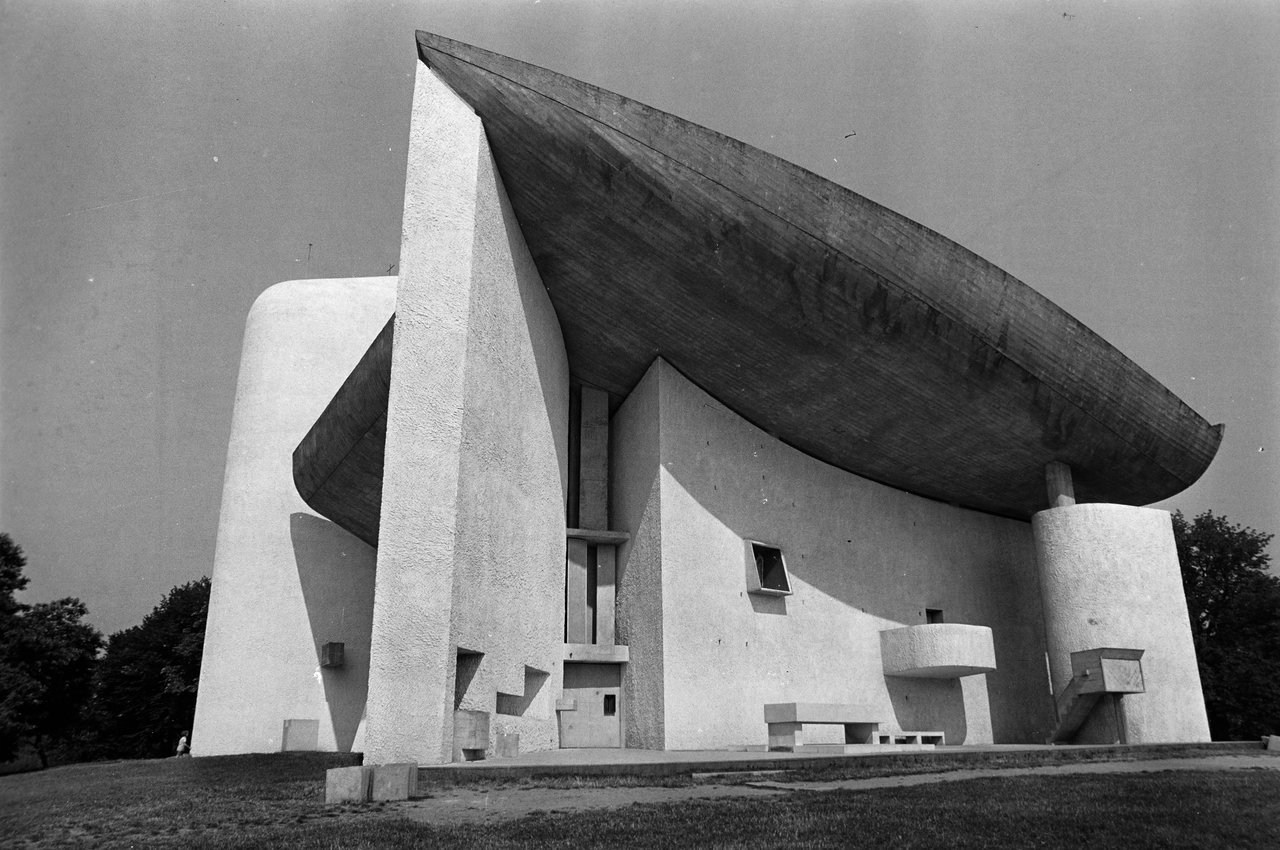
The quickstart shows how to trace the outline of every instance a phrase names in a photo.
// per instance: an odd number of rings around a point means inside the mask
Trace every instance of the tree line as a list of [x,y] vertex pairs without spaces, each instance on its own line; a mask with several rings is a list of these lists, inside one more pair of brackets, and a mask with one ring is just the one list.
[[1280,579],[1268,572],[1270,557],[1266,548],[1274,536],[1232,523],[1208,510],[1189,521],[1179,510],[1171,516],[1212,740],[1242,740],[1280,733]]
[[[173,588],[141,623],[105,638],[84,620],[88,609],[79,599],[69,598],[27,605],[14,597],[27,586],[25,554],[7,534],[0,533],[0,762],[12,761],[29,748],[41,762],[172,756],[179,734],[192,728],[210,589],[208,577]],[[1212,739],[1237,741],[1280,732],[1280,580],[1269,573],[1270,556],[1265,550],[1274,536],[1236,525],[1209,510],[1189,521],[1179,510],[1172,521]]]
[[173,588],[141,623],[105,638],[84,619],[88,612],[83,602],[72,597],[27,605],[14,597],[28,585],[24,552],[7,534],[0,533],[0,762],[10,762],[32,751],[44,768],[52,762],[171,756],[180,733],[192,728],[210,586],[208,577]]

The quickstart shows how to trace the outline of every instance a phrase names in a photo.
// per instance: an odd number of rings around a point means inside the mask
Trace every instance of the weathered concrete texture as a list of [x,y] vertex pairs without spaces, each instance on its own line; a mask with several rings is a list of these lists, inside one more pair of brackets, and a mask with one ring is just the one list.
[[[660,359],[614,416],[615,528],[632,532],[633,542],[621,551],[620,626],[632,648],[628,679],[645,688],[663,687],[661,710],[646,709],[647,745],[679,749],[766,743],[761,708],[767,703],[806,702],[867,704],[903,729],[945,730],[948,743],[1035,740],[1050,730],[1054,718],[1045,673],[1030,525],[948,506],[859,478],[794,450],[733,414]],[[984,681],[885,678],[879,631],[925,621],[925,608],[943,609],[948,620],[990,626],[999,669],[985,677],[989,699],[970,693]],[[746,592],[743,539],[766,540],[783,548],[795,592],[791,597],[760,597]],[[967,718],[965,712],[989,710],[989,716]],[[660,607],[661,617],[655,628],[650,612]]]
[[389,390],[394,320],[390,318],[294,452],[294,481],[300,496],[318,513],[375,547],[380,516],[387,405]]
[[[332,768],[326,771],[325,795],[325,804],[356,803],[364,803],[370,800],[374,767],[368,766],[351,766],[353,767]],[[416,789],[416,775],[413,782]]]
[[1146,650],[1141,660],[1146,693],[1104,698],[1075,739],[1081,743],[1102,742],[1124,733],[1129,743],[1191,742],[1209,741],[1209,732],[1170,518],[1165,511],[1109,504],[1083,504],[1042,511],[1033,520],[1049,658],[1055,692],[1060,692],[1071,679],[1070,653],[1107,646]]
[[[194,755],[279,751],[286,719],[318,721],[317,747],[322,750],[356,750],[365,703],[373,593],[374,549],[309,510],[294,489],[290,454],[394,309],[395,278],[360,279],[295,281],[273,285],[254,303],[246,322],[212,576],[212,588],[192,742]],[[320,669],[321,645],[333,641],[345,643],[345,665],[339,669]]]
[[904,677],[935,678],[954,678],[990,672],[996,669],[992,632],[989,627],[954,623],[918,625],[886,630],[880,633],[882,656],[885,674]]
[[977,744],[991,743],[995,740],[992,726],[989,693],[986,674],[962,676],[958,681],[961,691],[961,698],[966,726],[966,739],[962,742],[949,742]]
[[630,540],[618,547],[616,642],[629,647],[629,661],[623,668],[623,737],[626,748],[665,750],[666,744],[664,725],[664,639],[660,465],[659,372],[651,369],[611,419],[610,470],[610,523],[614,529],[629,532]]
[[418,764],[410,762],[404,763],[375,765],[371,768],[372,772],[369,799],[373,801],[389,801],[406,800],[416,795],[418,778]]
[[605,391],[584,385],[581,390],[581,403],[580,407],[581,423],[579,445],[580,460],[579,509],[578,526],[583,529],[606,529],[608,520],[608,446],[609,396]]
[[318,751],[319,729],[319,720],[307,718],[291,718],[284,720],[282,738],[281,751]]
[[608,91],[437,35],[418,33],[419,54],[483,119],[526,238],[541,268],[564,329],[575,377],[619,396],[628,395],[658,353],[737,414],[808,453],[843,468],[924,495],[1025,519],[1045,505],[1044,465],[1061,460],[1076,469],[1075,489],[1082,500],[1146,504],[1182,491],[1204,472],[1222,435],[1138,366],[1043,296],[963,247],[855,193],[758,149]]
[[[411,127],[386,433],[370,680],[366,756],[370,761],[440,763],[452,758],[454,707],[493,712],[493,735],[518,733],[525,751],[555,746],[554,696],[546,681],[560,681],[565,550],[564,507],[567,477],[568,368],[558,322],[511,213],[478,118],[425,67],[419,66]],[[523,714],[496,714],[498,693],[525,699],[503,699],[502,705]],[[465,676],[457,670],[459,651],[469,652]],[[465,691],[455,696],[455,674]]]

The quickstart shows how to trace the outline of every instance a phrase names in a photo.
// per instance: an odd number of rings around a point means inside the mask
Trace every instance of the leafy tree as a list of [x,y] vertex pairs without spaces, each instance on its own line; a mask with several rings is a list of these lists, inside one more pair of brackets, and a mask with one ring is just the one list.
[[171,754],[179,733],[192,728],[210,589],[208,577],[173,588],[141,624],[113,634],[108,640],[106,652],[98,667],[93,721],[96,727],[93,754],[102,757],[157,757]]
[[1188,521],[1179,510],[1173,516],[1173,526],[1212,737],[1219,740],[1245,739],[1280,732],[1280,580],[1268,573],[1270,557],[1265,549],[1274,536],[1229,523],[1226,518],[1207,511]]
[[21,547],[14,543],[8,534],[0,533],[0,628],[4,628],[10,618],[24,607],[14,599],[14,594],[24,589],[29,581],[22,573],[27,562]]
[[23,607],[13,596],[25,588],[29,580],[22,573],[27,561],[21,548],[13,542],[9,535],[0,533],[0,761],[9,761],[15,757],[26,729],[22,719],[25,706],[35,698],[34,683],[17,664],[14,643],[19,625],[17,616]]
[[0,760],[13,760],[24,740],[34,745],[43,766],[48,767],[48,746],[67,738],[75,728],[91,692],[93,669],[102,641],[100,634],[83,620],[88,610],[78,599],[68,598],[30,606],[17,602],[13,594],[26,587],[27,579],[21,574],[26,562],[21,550],[8,535],[0,534]]
[[102,641],[100,633],[82,620],[87,614],[87,607],[77,598],[65,598],[51,602],[36,604],[21,615],[22,626],[17,643],[23,667],[30,683],[26,711],[22,715],[26,733],[40,758],[42,767],[49,767],[48,749],[50,744],[64,741],[74,732],[91,695],[94,666]]

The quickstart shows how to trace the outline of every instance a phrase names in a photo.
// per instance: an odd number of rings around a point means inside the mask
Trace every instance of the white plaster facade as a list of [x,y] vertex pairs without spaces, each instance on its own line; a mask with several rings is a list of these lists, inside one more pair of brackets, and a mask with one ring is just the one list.
[[[944,730],[950,743],[1032,740],[1048,735],[1052,720],[1030,525],[957,508],[897,491],[823,464],[754,428],[659,359],[614,417],[615,450],[612,524],[630,531],[634,541],[621,552],[619,576],[619,640],[631,647],[625,682],[634,716],[628,715],[628,744],[670,749],[764,744],[763,704],[790,702],[872,705],[887,728]],[[880,631],[925,622],[926,609],[941,609],[949,621],[991,626],[999,668],[991,674],[933,680],[885,678]],[[783,549],[795,593],[782,597],[750,595],[745,576],[743,539],[769,542]]]
[[909,678],[956,678],[993,672],[996,668],[992,631],[989,627],[963,624],[937,622],[880,631],[882,659],[885,675]]
[[1044,611],[1048,658],[1057,691],[1071,678],[1070,653],[1094,647],[1143,648],[1142,667],[1146,684],[1145,693],[1127,695],[1095,712],[1075,740],[1110,742],[1123,734],[1129,741],[1208,741],[1209,732],[1170,516],[1162,510],[1107,504],[1083,504],[1041,511],[1033,519]]
[[[286,720],[317,721],[316,749],[362,750],[376,551],[335,524],[315,514],[298,494],[292,480],[291,453],[395,309],[396,278],[294,281],[274,285],[258,298],[247,317],[227,462],[194,727],[193,755],[279,751]],[[320,649],[325,642],[344,642],[347,665],[334,671],[320,667]]]
[[[512,212],[479,118],[424,65],[419,65],[410,142],[399,278],[284,283],[264,293],[248,319],[228,464],[193,745],[196,755],[279,750],[286,721],[316,722],[316,749],[363,751],[367,764],[455,759],[455,709],[485,712],[490,716],[489,754],[518,734],[520,751],[559,747],[557,704],[565,678],[566,522],[570,460],[570,369],[559,321]],[[949,744],[1044,741],[1055,727],[1054,700],[1076,650],[1110,645],[1145,649],[1148,691],[1118,701],[1128,741],[1208,740],[1167,513],[1118,506],[1084,505],[1045,511],[1032,523],[973,511],[896,490],[823,463],[754,427],[658,358],[609,420],[609,530],[630,535],[618,548],[615,665],[623,657],[620,718],[624,746],[666,749],[760,747],[768,741],[762,707],[773,702],[866,705],[886,729],[943,731]],[[293,488],[290,454],[394,310],[395,318],[377,550],[308,511]],[[750,540],[781,549],[790,575],[790,595],[750,593]],[[937,629],[902,651],[932,660],[887,663],[882,634],[933,619],[974,628]],[[327,641],[345,642],[347,662],[340,670],[319,667],[319,649]],[[1119,730],[1099,719],[1081,733],[1091,740],[1114,738]],[[929,676],[896,675],[902,664],[931,668]]]
[[[387,429],[382,521],[378,552],[366,755],[372,762],[449,760],[453,755],[454,707],[495,712],[497,693],[533,698],[522,715],[495,715],[492,731],[519,731],[524,749],[547,749],[555,744],[554,681],[559,682],[562,649],[565,480],[567,475],[568,369],[558,324],[505,197],[478,117],[420,64],[411,133]],[[454,694],[459,651],[483,654],[466,695]]]

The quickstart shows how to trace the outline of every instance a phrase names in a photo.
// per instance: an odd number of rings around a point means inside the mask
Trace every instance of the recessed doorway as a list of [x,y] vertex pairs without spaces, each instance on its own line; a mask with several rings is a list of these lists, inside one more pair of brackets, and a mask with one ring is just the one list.
[[558,715],[561,748],[606,748],[622,746],[621,722],[621,665],[568,662],[564,663],[564,687]]

